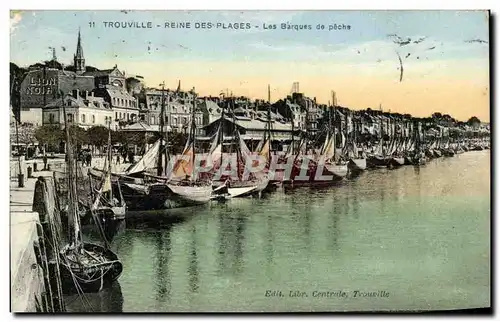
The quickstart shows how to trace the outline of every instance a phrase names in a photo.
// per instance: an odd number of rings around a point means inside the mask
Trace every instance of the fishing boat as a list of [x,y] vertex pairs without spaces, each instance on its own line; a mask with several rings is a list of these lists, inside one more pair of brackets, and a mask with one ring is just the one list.
[[172,193],[171,195],[170,202],[172,203],[176,202],[178,207],[198,205],[208,203],[212,197],[212,181],[199,179],[194,167],[195,165],[195,131],[196,127],[194,114],[196,109],[196,97],[193,104],[190,131],[189,137],[183,152],[179,160],[177,160],[166,184]]
[[[347,149],[348,165],[348,169],[353,173],[360,172],[366,170],[367,164],[366,157],[366,153],[363,145],[361,152],[360,152],[356,142],[356,137],[357,131],[356,126],[354,126],[353,133],[352,137],[348,137],[347,142]],[[353,124],[356,125],[356,123]]]
[[95,189],[92,185],[92,192],[94,195],[94,203],[93,207],[96,213],[101,216],[106,220],[124,220],[127,207],[121,190],[121,185],[116,181],[116,192],[112,184],[112,156],[111,133],[109,129],[108,137],[107,157],[105,161],[104,169],[106,169],[99,189]]
[[66,113],[64,110],[64,118],[66,130],[66,150],[67,155],[66,168],[67,182],[68,192],[66,216],[68,220],[69,234],[69,241],[61,248],[60,255],[60,267],[62,288],[64,293],[72,293],[97,292],[103,289],[107,285],[119,278],[122,272],[123,268],[122,264],[115,253],[110,250],[101,225],[97,219],[96,222],[104,242],[104,246],[96,244],[84,242],[81,232],[81,228],[79,212],[79,207],[75,175],[77,168],[77,164],[73,154],[73,147],[66,119]]
[[[380,126],[379,137],[377,145],[375,149],[372,153],[368,156],[367,161],[368,166],[372,168],[379,168],[383,167],[384,168],[388,166],[391,156],[387,154],[387,148],[385,144],[384,139],[385,134],[384,129],[382,122],[382,117],[380,117]],[[388,130],[388,125],[387,128]]]
[[422,131],[422,127],[421,123],[418,123],[416,131],[414,127],[412,128],[413,136],[410,144],[409,153],[409,158],[408,163],[417,166],[425,165],[427,161],[424,144],[425,141],[423,137],[425,135]]
[[368,165],[371,167],[387,167],[388,163],[389,163],[390,159],[385,153],[384,142],[382,138],[381,137],[376,148],[373,152],[372,155],[368,156],[367,161]]
[[[263,170],[256,172],[248,171],[247,163],[253,163],[256,161],[251,156],[251,152],[242,138],[237,127],[233,125],[233,143],[231,146],[235,146],[236,164],[232,164],[230,159],[223,158],[222,146],[224,141],[223,130],[223,123],[225,119],[225,112],[223,108],[219,122],[218,132],[216,138],[219,141],[217,145],[217,152],[220,148],[220,154],[212,160],[213,164],[213,175],[218,178],[214,183],[213,198],[220,198],[220,194],[227,194],[233,198],[245,197],[253,195],[259,195],[265,190],[269,183],[268,173]],[[232,98],[228,102],[228,107],[232,112],[233,124],[236,123],[236,117],[234,113],[234,102]],[[263,150],[262,153],[265,158],[266,152]],[[228,168],[229,172],[234,174],[228,174]]]
[[[117,181],[114,189],[112,182],[111,175],[111,135],[109,131],[108,136],[108,152],[104,167],[105,170],[98,188],[95,188],[93,182],[96,177],[89,173],[89,179],[92,199],[93,201],[88,212],[91,214],[94,213],[99,221],[103,225],[106,238],[111,240],[115,235],[124,223],[127,206],[123,197],[120,183]],[[88,214],[85,218],[91,218]]]
[[[333,181],[338,181],[343,179],[347,176],[348,172],[348,163],[342,155],[338,155],[337,149],[336,148],[335,135],[331,135],[328,141],[325,141],[325,146],[323,154],[321,155],[321,159],[324,160],[324,166],[328,173],[323,175],[333,175]],[[345,137],[342,132],[341,134],[344,142],[345,141]],[[341,150],[343,150],[343,145]]]

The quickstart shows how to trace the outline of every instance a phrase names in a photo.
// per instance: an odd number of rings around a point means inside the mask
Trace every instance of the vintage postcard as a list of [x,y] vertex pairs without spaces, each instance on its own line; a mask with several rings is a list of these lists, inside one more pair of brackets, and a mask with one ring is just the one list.
[[489,309],[491,305],[490,265],[491,173],[489,11],[76,11],[10,11],[10,224],[11,312],[384,312]]

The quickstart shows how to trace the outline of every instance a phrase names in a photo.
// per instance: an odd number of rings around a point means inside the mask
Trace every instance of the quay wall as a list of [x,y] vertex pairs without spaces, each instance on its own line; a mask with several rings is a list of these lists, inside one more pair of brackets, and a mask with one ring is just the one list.
[[11,236],[10,240],[11,246],[11,312],[33,312],[42,311],[44,299],[45,289],[42,266],[38,265],[34,246],[38,241],[37,225],[39,225],[38,213],[34,212],[28,212],[16,211],[11,213],[12,222],[11,225]]
[[55,232],[61,228],[59,213],[56,209],[57,203],[55,199],[55,187],[51,172],[38,172],[33,174],[40,178],[25,178],[24,187],[19,188],[16,180],[11,180],[10,189],[10,235],[11,311],[16,313],[31,312],[63,312],[64,308],[60,283],[60,278],[58,270],[59,264],[59,244],[61,240],[61,232]]

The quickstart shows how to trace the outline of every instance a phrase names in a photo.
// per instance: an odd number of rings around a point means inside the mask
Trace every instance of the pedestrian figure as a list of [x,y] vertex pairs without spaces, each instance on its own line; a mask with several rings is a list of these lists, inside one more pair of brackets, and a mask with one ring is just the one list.
[[92,157],[90,153],[87,153],[86,158],[86,162],[88,167],[89,166],[90,168],[91,164],[91,161]]
[[119,152],[116,156],[116,164],[120,164],[120,155]]
[[47,157],[44,153],[43,159],[44,167],[43,169],[44,171],[47,170],[47,165],[48,159],[47,161]]

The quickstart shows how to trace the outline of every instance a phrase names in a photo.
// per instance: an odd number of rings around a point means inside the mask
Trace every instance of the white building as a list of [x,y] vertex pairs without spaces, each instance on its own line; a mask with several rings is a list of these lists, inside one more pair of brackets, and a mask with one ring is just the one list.
[[71,94],[66,95],[63,99],[57,100],[48,104],[43,110],[43,125],[64,125],[63,104],[67,117],[67,122],[75,124],[83,128],[87,129],[93,126],[108,126],[109,123],[113,129],[115,124],[114,113],[107,102],[105,102],[103,98],[93,96],[93,92],[79,92],[78,90],[74,90]]

